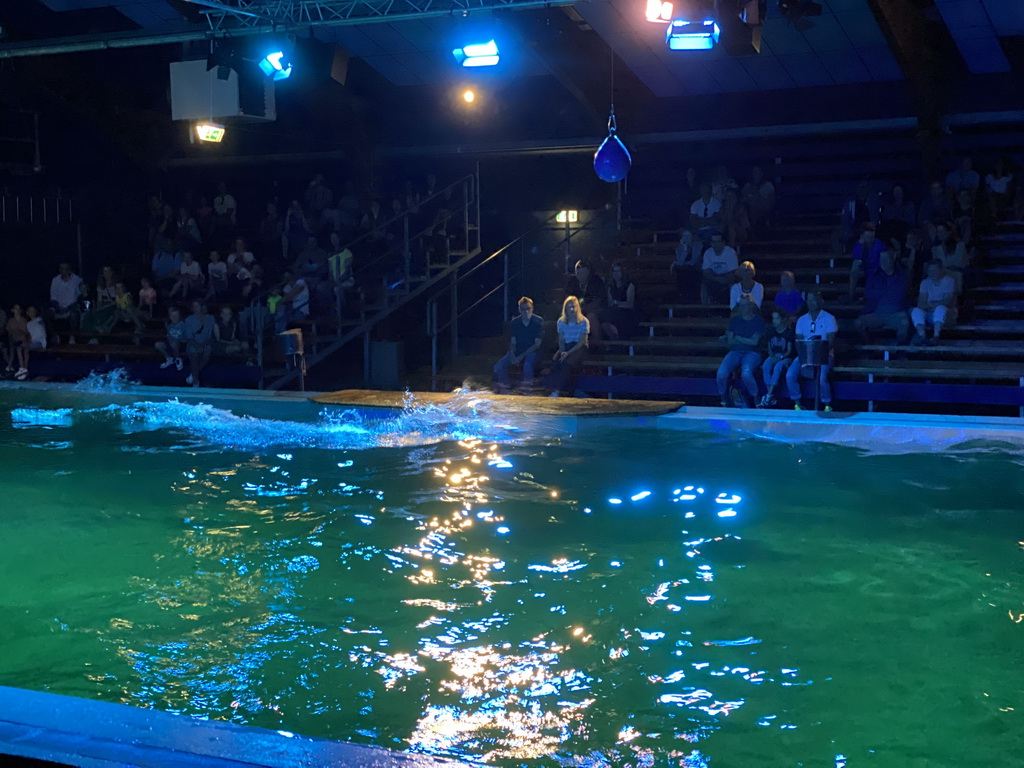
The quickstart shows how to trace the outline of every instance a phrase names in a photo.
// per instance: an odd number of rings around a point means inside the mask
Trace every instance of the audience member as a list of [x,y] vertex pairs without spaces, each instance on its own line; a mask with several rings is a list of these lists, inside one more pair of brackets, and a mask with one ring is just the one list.
[[164,238],[158,238],[156,247],[151,262],[151,271],[156,285],[160,290],[169,291],[178,280],[178,273],[181,263],[181,254],[170,251],[171,246]]
[[737,368],[741,368],[741,377],[751,400],[746,405],[751,406],[757,401],[758,387],[754,372],[761,362],[762,358],[758,348],[765,334],[765,326],[763,318],[756,312],[756,308],[750,294],[742,294],[738,304],[738,314],[732,317],[727,325],[726,342],[729,350],[723,359],[717,372],[716,380],[722,407],[728,407],[728,385],[731,374]]
[[871,333],[880,329],[887,329],[896,332],[896,345],[905,345],[909,337],[910,323],[907,315],[909,284],[906,274],[896,263],[896,257],[892,250],[888,249],[880,253],[878,270],[866,277],[865,295],[866,299],[865,311],[855,320],[855,327],[863,343],[870,343]]
[[287,246],[285,240],[285,224],[282,220],[275,202],[271,201],[267,203],[264,215],[260,223],[259,236],[261,259],[268,259],[272,262],[280,262],[286,259]]
[[583,313],[579,299],[573,294],[564,299],[561,315],[557,322],[558,350],[554,355],[552,364],[544,381],[545,388],[552,390],[550,396],[557,397],[565,390],[571,377],[573,368],[581,363],[586,354],[589,342],[590,322]]
[[139,336],[145,331],[145,326],[136,309],[133,296],[127,291],[123,282],[119,280],[116,284],[115,305],[115,312],[114,316],[115,322],[126,322],[134,325],[136,334],[136,343],[139,343]]
[[937,222],[951,220],[953,211],[951,200],[946,194],[941,181],[933,181],[929,186],[928,194],[919,206],[918,215],[918,223],[929,247],[935,243],[936,236],[935,229]]
[[992,172],[985,175],[985,191],[988,202],[990,218],[994,221],[998,219],[1000,210],[1010,206],[1012,195],[1012,187],[1014,176],[1009,169],[1009,161],[1001,156],[996,162]]
[[79,318],[77,301],[82,280],[78,275],[73,273],[70,266],[67,262],[62,262],[59,266],[58,275],[52,279],[49,293],[51,316],[56,319],[68,319],[72,330],[72,336],[78,325]]
[[858,185],[855,196],[846,202],[841,210],[840,225],[840,243],[839,250],[843,252],[858,239],[865,225],[876,222],[879,216],[880,206],[877,193],[873,191],[870,183],[866,180],[862,180]]
[[974,212],[974,199],[970,191],[962,188],[956,195],[953,208],[953,225],[959,239],[966,247],[970,247],[973,234]]
[[615,262],[612,267],[610,278],[607,284],[607,307],[601,315],[603,333],[610,339],[628,339],[633,337],[638,330],[641,317],[636,302],[636,291],[635,286],[622,262]]
[[286,213],[284,221],[284,235],[286,243],[285,261],[289,262],[295,259],[307,243],[310,236],[314,234],[313,228],[309,223],[301,205],[298,200],[293,200]]
[[508,351],[493,367],[494,379],[499,392],[506,392],[510,386],[509,369],[522,364],[523,373],[521,386],[523,390],[533,389],[536,369],[544,334],[544,319],[534,313],[534,306],[531,298],[524,296],[518,302],[519,315],[510,321],[510,342]]
[[229,230],[233,228],[237,222],[237,204],[235,198],[228,190],[225,182],[218,183],[218,194],[214,197],[213,204],[214,211],[220,221],[218,224],[218,228]]
[[11,372],[16,363],[17,369],[14,377],[19,380],[25,380],[28,375],[28,350],[30,337],[26,319],[23,315],[21,306],[16,304],[12,307],[11,316],[7,321],[6,328],[10,352],[8,356],[10,360],[6,371]]
[[179,292],[183,300],[197,294],[203,286],[203,277],[200,265],[195,261],[192,252],[186,251],[182,255],[182,260],[177,271],[177,278],[169,293],[169,298],[173,300]]
[[603,310],[607,294],[606,284],[602,278],[594,272],[589,262],[585,260],[581,260],[576,263],[574,274],[568,281],[565,292],[567,297],[577,297],[578,303],[588,322],[588,345],[591,341],[596,345],[600,340],[600,315]]
[[[26,326],[29,336],[29,350],[42,349],[46,349],[47,345],[47,337],[45,324],[43,319],[39,314],[35,306],[28,306],[26,312]],[[27,362],[25,366],[27,369]]]
[[878,226],[877,237],[883,242],[888,242],[892,237],[903,241],[912,227],[916,225],[916,214],[914,204],[905,198],[905,187],[898,183],[893,185],[890,198],[882,207]]
[[228,265],[234,264],[236,261],[240,261],[245,267],[250,269],[255,262],[255,257],[253,253],[247,249],[246,244],[243,238],[235,238],[233,244],[233,249],[227,257],[226,261]]
[[202,237],[196,221],[189,214],[187,208],[179,207],[175,227],[174,245],[176,250],[180,251],[185,250],[192,250],[200,247],[202,241]]
[[690,228],[694,235],[694,239],[705,245],[716,234],[722,234],[723,226],[721,211],[721,202],[716,198],[712,196],[712,185],[706,182],[700,185],[701,195],[690,205]]
[[112,267],[108,265],[105,265],[98,276],[96,284],[96,302],[98,307],[100,307],[114,303],[116,291],[116,284],[118,279]]
[[150,280],[146,277],[142,277],[140,281],[141,286],[139,291],[137,308],[141,317],[148,320],[152,320],[156,309],[157,295],[156,289],[152,286]]
[[[927,277],[921,282],[917,306],[911,312],[911,317],[916,333],[911,343],[916,345],[925,344],[938,344],[944,327],[955,321],[955,287],[953,279],[946,274],[941,260],[935,258],[929,262],[927,269]],[[933,336],[928,340],[926,328],[930,324],[933,329]]]
[[[831,411],[831,390],[829,381],[830,371],[834,364],[834,351],[832,345],[838,332],[836,317],[824,310],[820,292],[809,292],[806,297],[807,313],[798,319],[795,330],[796,340],[825,340],[829,342],[829,350],[828,363],[820,366],[819,379],[821,401],[826,411]],[[801,397],[800,380],[804,373],[804,367],[798,358],[789,366],[786,376],[787,385],[795,410],[804,410]],[[808,372],[813,370],[811,366],[807,366]]]
[[232,309],[226,305],[220,309],[219,317],[214,326],[215,350],[218,355],[227,356],[240,354],[248,351],[248,343],[242,340],[238,322],[235,318]]
[[[207,266],[207,285],[206,300],[228,297],[228,277],[229,265],[222,260],[220,254],[217,250],[211,250],[209,256],[209,262]],[[245,266],[243,259],[240,266]]]
[[957,238],[955,229],[950,222],[937,225],[936,230],[936,243],[931,250],[931,258],[941,261],[946,272],[953,280],[957,294],[962,294],[964,278],[964,274],[969,264],[969,255],[964,243]]
[[295,276],[290,272],[285,272],[283,276],[283,284],[281,300],[277,303],[276,314],[276,331],[281,334],[290,323],[299,322],[308,317],[310,310],[310,292],[304,279],[300,276]]
[[193,300],[192,305],[192,313],[185,321],[185,331],[186,349],[190,362],[190,372],[185,382],[195,387],[201,386],[201,374],[209,363],[212,355],[213,346],[214,320],[208,315],[206,303],[200,300]]
[[788,318],[795,318],[799,316],[804,306],[803,294],[795,286],[795,275],[790,271],[782,271],[780,278],[780,287],[773,300],[774,305],[784,311]]
[[762,367],[763,380],[766,386],[766,393],[758,405],[763,408],[772,407],[777,404],[776,393],[793,359],[795,352],[795,334],[792,328],[789,317],[784,310],[777,307],[772,309],[771,322],[767,332],[767,356]]
[[954,197],[961,190],[967,190],[973,198],[979,188],[980,180],[979,174],[972,169],[973,162],[971,156],[964,156],[961,160],[958,168],[949,173],[946,178],[946,185],[950,197]]
[[682,196],[680,199],[684,204],[684,210],[688,210],[692,203],[702,195],[701,184],[698,177],[698,173],[696,168],[692,166],[687,168],[684,178],[682,190],[681,189]]
[[186,327],[181,317],[181,310],[176,306],[170,306],[168,310],[168,318],[165,324],[166,337],[164,341],[156,342],[155,349],[166,358],[160,367],[165,369],[173,365],[180,371],[183,367],[181,355],[186,343]]
[[729,303],[730,309],[735,309],[742,295],[746,294],[750,296],[756,308],[760,310],[762,306],[764,295],[764,286],[755,280],[756,271],[754,263],[745,260],[735,271],[739,281],[734,283],[730,286],[730,294]]
[[728,299],[731,288],[736,279],[736,271],[738,267],[738,257],[735,250],[726,244],[720,231],[712,234],[710,247],[704,251],[702,263],[701,302],[706,305],[712,303],[725,303]]
[[692,234],[687,230],[683,230],[673,260],[670,265],[670,270],[675,276],[679,299],[682,304],[695,304],[699,302],[701,290],[701,277],[700,260],[703,254],[699,252],[699,247],[695,249]]
[[773,212],[776,201],[776,191],[773,183],[765,178],[763,170],[756,165],[751,172],[751,179],[745,183],[742,189],[742,201],[747,210],[751,225],[755,227],[767,221]]
[[882,242],[876,239],[875,226],[869,222],[864,224],[858,242],[854,245],[852,254],[853,260],[850,273],[849,296],[851,300],[855,298],[860,276],[874,274],[878,269],[880,255],[883,249]]

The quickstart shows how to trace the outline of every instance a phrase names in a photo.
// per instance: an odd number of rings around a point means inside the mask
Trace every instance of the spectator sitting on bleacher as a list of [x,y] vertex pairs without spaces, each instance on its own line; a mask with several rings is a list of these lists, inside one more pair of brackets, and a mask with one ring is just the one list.
[[198,293],[203,286],[203,276],[200,264],[194,260],[193,254],[189,251],[185,251],[182,255],[182,260],[177,271],[177,278],[169,293],[169,298],[173,300],[176,294],[180,293],[182,300]]
[[780,308],[776,307],[772,309],[771,322],[767,332],[767,356],[762,367],[763,380],[766,387],[766,393],[757,406],[763,408],[772,407],[777,404],[776,393],[793,359],[795,352],[795,335],[788,314]]
[[175,228],[175,237],[174,239],[175,249],[179,251],[186,250],[191,250],[199,247],[202,241],[202,237],[196,221],[189,214],[188,210],[184,207],[179,207]]
[[[911,312],[911,318],[916,331],[912,344],[938,344],[944,326],[952,324],[955,320],[956,309],[955,304],[956,293],[953,279],[946,274],[941,259],[932,259],[928,265],[926,278],[921,282],[917,306]],[[928,340],[926,327],[930,323],[933,328],[933,336]]]
[[286,246],[285,251],[286,261],[290,261],[297,257],[306,244],[310,235],[313,234],[313,229],[310,225],[301,205],[298,200],[293,200],[286,213],[284,221],[284,235]]
[[952,204],[940,181],[933,181],[929,186],[929,193],[922,201],[918,210],[918,223],[922,234],[925,238],[929,247],[935,243],[936,237],[936,222],[946,221],[952,218]]
[[308,317],[310,310],[310,293],[304,278],[295,276],[290,272],[284,272],[283,280],[282,296],[276,307],[276,331],[281,334],[289,324],[301,321]]
[[763,171],[760,167],[755,166],[751,172],[751,179],[745,183],[742,189],[742,201],[746,208],[751,225],[756,227],[762,223],[767,222],[774,209],[776,200],[776,191],[773,183],[769,180],[765,179]]
[[[35,306],[29,306],[26,311],[26,326],[29,336],[28,350],[41,349],[46,349],[47,345],[47,337],[45,324],[43,319],[39,314]],[[27,369],[27,362],[25,366]]]
[[147,277],[142,277],[140,281],[140,286],[137,309],[140,316],[145,319],[152,320],[155,312],[157,299],[157,292]]
[[595,273],[588,261],[581,260],[576,263],[573,276],[569,278],[565,291],[566,297],[578,297],[579,305],[589,324],[588,332],[589,336],[588,342],[598,343],[601,337],[600,326],[600,316],[604,308],[607,295],[605,280]]
[[259,236],[261,258],[276,263],[281,263],[284,258],[285,249],[284,240],[284,224],[278,212],[277,204],[271,200],[266,206],[266,210],[260,225]]
[[754,372],[763,359],[758,349],[765,334],[765,326],[763,318],[759,314],[750,294],[743,293],[738,304],[738,313],[729,320],[726,333],[726,343],[729,349],[718,369],[716,379],[722,407],[728,407],[728,385],[731,374],[737,368],[741,368],[741,377],[750,397],[747,407],[751,406],[757,401],[758,387]]
[[291,271],[304,279],[311,291],[315,293],[318,285],[329,276],[328,257],[326,250],[321,247],[318,240],[315,236],[309,236],[307,240],[307,244],[291,266]]
[[680,233],[680,241],[670,265],[670,270],[675,276],[679,301],[683,304],[695,304],[699,302],[700,296],[701,271],[699,264],[702,254],[698,248],[694,248],[693,237],[689,231],[684,229]]
[[19,380],[27,379],[28,372],[28,356],[29,334],[26,320],[22,313],[21,305],[15,304],[12,308],[11,315],[6,324],[7,336],[9,347],[7,372],[11,372],[17,363],[15,378]]
[[840,240],[838,251],[843,252],[859,238],[865,224],[877,222],[880,206],[878,200],[878,195],[873,191],[870,183],[866,180],[862,180],[858,185],[855,196],[847,201],[841,210],[840,223]]
[[974,199],[970,191],[962,188],[956,195],[953,208],[953,223],[955,232],[965,247],[970,248],[973,234],[974,212]]
[[169,291],[178,279],[178,270],[181,264],[181,254],[173,252],[171,244],[166,239],[158,238],[156,247],[151,262],[151,270],[155,284],[160,291]]
[[607,283],[607,307],[601,315],[603,333],[611,340],[632,338],[638,330],[641,317],[639,309],[636,305],[635,286],[622,262],[615,262],[612,267],[610,278]]
[[[838,332],[838,325],[835,317],[823,309],[823,305],[820,293],[815,291],[807,294],[806,301],[808,312],[798,319],[795,330],[796,340],[826,340],[830,343],[829,363],[821,366],[819,376],[821,399],[825,411],[831,411],[831,392],[829,380],[830,371],[834,364],[834,349],[832,345]],[[801,398],[800,379],[803,374],[803,367],[798,358],[789,366],[786,376],[787,385],[795,410],[804,410]]]
[[972,169],[972,157],[964,156],[961,160],[958,168],[950,172],[946,178],[946,186],[950,197],[954,198],[960,190],[968,190],[972,198],[976,194],[980,184],[980,178],[978,173]]
[[249,351],[248,343],[243,340],[241,336],[238,322],[235,318],[232,309],[227,306],[223,306],[220,311],[220,315],[214,326],[215,350],[218,355],[227,356],[240,354]]
[[228,265],[234,264],[236,261],[240,261],[243,266],[250,269],[255,262],[255,257],[253,253],[247,249],[246,244],[243,238],[235,238],[233,245],[233,249],[226,259]]
[[704,252],[702,262],[701,304],[725,303],[728,299],[732,284],[736,281],[736,271],[738,267],[738,257],[736,251],[726,244],[721,233],[716,231],[711,238],[711,245]]
[[852,252],[853,260],[851,267],[849,283],[849,297],[852,301],[856,296],[857,288],[861,275],[867,275],[874,274],[878,269],[880,255],[883,249],[882,242],[876,239],[875,225],[869,222],[862,225],[861,235]]
[[225,231],[229,231],[234,227],[237,222],[237,204],[235,198],[228,190],[225,182],[218,183],[218,194],[214,197],[213,204],[214,211],[218,218],[218,229]]
[[205,302],[200,300],[193,300],[192,305],[192,313],[185,321],[185,332],[186,350],[190,360],[190,372],[185,382],[195,387],[201,386],[201,374],[209,363],[212,355],[213,345],[214,323],[213,318],[208,314]]
[[70,264],[64,262],[59,265],[59,273],[51,281],[49,294],[51,317],[57,319],[68,319],[71,327],[72,338],[78,326],[79,317],[77,300],[82,279],[71,271]]
[[123,282],[119,280],[116,284],[115,305],[115,322],[126,322],[134,325],[136,335],[135,342],[139,343],[139,338],[145,329],[145,325],[136,308],[133,296],[127,291]]
[[758,310],[762,307],[764,295],[764,286],[755,280],[756,272],[755,265],[749,261],[743,261],[735,271],[739,281],[734,283],[730,286],[730,294],[729,305],[730,309],[735,309],[742,295],[748,294]]
[[557,322],[558,346],[548,373],[544,380],[545,388],[552,389],[550,397],[558,397],[567,386],[571,376],[573,367],[579,365],[587,352],[589,341],[590,323],[582,311],[579,299],[572,295],[565,298],[561,315]]
[[509,369],[522,363],[523,371],[521,387],[525,391],[533,388],[536,368],[544,335],[544,320],[533,313],[534,306],[532,299],[524,296],[518,301],[519,315],[510,321],[510,343],[508,351],[493,367],[496,389],[500,392],[507,392],[510,386]]
[[1012,197],[1012,187],[1014,176],[1009,169],[1009,161],[1001,156],[996,162],[992,172],[985,175],[985,191],[988,202],[990,218],[994,221],[998,219],[1000,210],[1010,206]]
[[957,294],[962,294],[964,273],[969,264],[969,255],[964,243],[957,238],[955,229],[950,221],[936,226],[936,243],[931,250],[931,257],[941,261],[946,272],[953,280]]
[[789,319],[799,317],[804,306],[804,296],[795,286],[795,277],[792,271],[782,271],[780,278],[780,288],[774,297],[773,304],[784,311]]
[[903,242],[911,229],[916,223],[915,205],[906,199],[904,186],[898,183],[893,185],[890,199],[882,206],[878,227],[877,235],[879,240],[887,242],[892,238],[896,238]]
[[712,196],[712,185],[706,182],[701,184],[701,196],[692,203],[689,210],[689,219],[690,229],[694,234],[694,239],[704,249],[715,233],[722,234],[723,226],[721,211],[721,201]]
[[183,367],[181,355],[186,339],[186,329],[181,317],[181,311],[176,305],[168,308],[168,318],[165,324],[166,339],[155,344],[156,350],[166,358],[160,367],[164,369],[173,365],[180,371]]
[[746,240],[750,229],[750,222],[746,207],[739,201],[739,194],[734,186],[726,186],[722,192],[722,208],[721,212],[723,224],[729,245],[738,250]]
[[244,282],[241,289],[241,298],[244,300],[249,300],[263,291],[264,285],[264,275],[262,266],[256,263],[252,268]]
[[[229,265],[223,261],[217,250],[211,250],[209,256],[209,262],[207,266],[207,286],[206,299],[225,298],[228,293],[228,275]],[[245,266],[243,260],[241,266]]]
[[909,286],[909,282],[905,272],[896,264],[896,256],[891,248],[880,253],[878,270],[866,277],[865,294],[866,300],[865,311],[855,320],[855,326],[864,344],[870,343],[870,333],[883,328],[896,332],[896,345],[904,345],[909,337],[910,323],[907,315]]
[[117,277],[112,267],[108,265],[104,265],[101,269],[96,282],[96,301],[97,307],[113,304],[116,292]]

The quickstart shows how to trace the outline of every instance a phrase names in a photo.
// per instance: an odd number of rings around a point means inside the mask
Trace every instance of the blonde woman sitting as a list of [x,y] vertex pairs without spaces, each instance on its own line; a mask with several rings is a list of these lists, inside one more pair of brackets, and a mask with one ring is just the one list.
[[552,364],[544,382],[545,387],[552,390],[550,397],[556,397],[566,390],[574,367],[579,365],[587,352],[590,329],[590,323],[581,310],[579,299],[575,296],[570,295],[564,301],[561,315],[557,322],[558,341],[559,349],[554,355]]

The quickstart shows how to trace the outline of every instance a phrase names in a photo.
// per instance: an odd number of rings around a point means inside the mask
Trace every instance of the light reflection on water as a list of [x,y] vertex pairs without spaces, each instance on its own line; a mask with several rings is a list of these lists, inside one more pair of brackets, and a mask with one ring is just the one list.
[[[322,422],[284,440],[281,423],[258,425],[206,410],[186,412],[176,405],[121,413],[71,414],[73,443],[104,444],[91,433],[137,441],[140,419],[147,452],[131,454],[138,487],[158,490],[151,515],[164,524],[124,532],[146,542],[147,559],[135,563],[118,598],[71,618],[61,609],[62,632],[93,636],[122,663],[101,663],[88,695],[266,727],[509,765],[634,766],[774,765],[778,754],[801,754],[809,765],[838,766],[841,749],[873,764],[859,724],[844,730],[841,702],[848,697],[818,647],[837,640],[815,627],[820,622],[844,623],[846,589],[871,579],[820,566],[801,571],[802,549],[841,553],[831,533],[807,546],[808,526],[794,525],[772,534],[762,523],[767,492],[702,470],[697,460],[665,462],[649,473],[637,462],[617,474],[586,471],[569,445],[466,435],[451,441],[453,417],[419,430],[414,447],[392,448],[410,435],[389,424],[360,425],[373,435],[339,450],[334,422]],[[864,554],[908,568],[921,565],[876,543]],[[853,661],[846,675],[885,667],[887,650]],[[52,435],[67,427],[66,417],[39,417],[34,428]],[[994,593],[990,598],[1008,628],[1017,615]],[[582,446],[583,462],[608,467],[600,450]],[[878,592],[887,602],[901,599],[892,580],[883,579]],[[778,589],[809,592],[806,611]],[[21,448],[38,438],[28,420]],[[934,584],[956,594],[956,576]],[[1003,692],[1002,708],[1018,703]],[[181,433],[203,442],[182,444]]]

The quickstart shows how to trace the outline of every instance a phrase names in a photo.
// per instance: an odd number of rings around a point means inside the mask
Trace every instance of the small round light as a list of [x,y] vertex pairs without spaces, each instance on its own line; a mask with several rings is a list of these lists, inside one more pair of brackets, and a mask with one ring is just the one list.
[[476,97],[474,90],[468,89],[463,92],[462,97],[464,101],[468,104],[474,102]]

